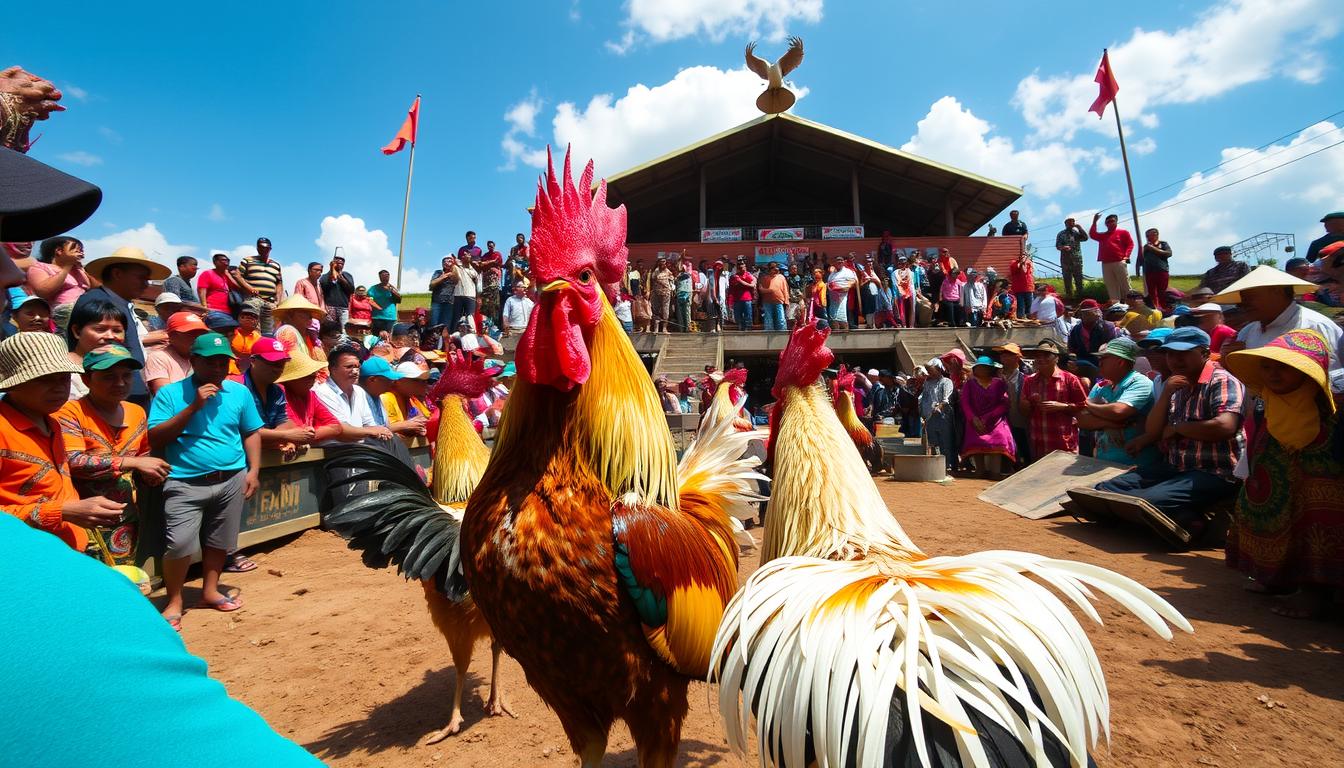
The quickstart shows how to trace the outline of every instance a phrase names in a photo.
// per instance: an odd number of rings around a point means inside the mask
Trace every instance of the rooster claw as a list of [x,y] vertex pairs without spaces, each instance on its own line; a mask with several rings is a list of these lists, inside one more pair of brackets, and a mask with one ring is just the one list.
[[486,708],[487,714],[492,717],[498,717],[506,714],[517,720],[517,716],[506,702],[501,699],[488,701]]
[[437,744],[450,736],[456,735],[461,730],[462,722],[462,716],[456,715],[445,728],[429,733],[424,742],[425,745]]

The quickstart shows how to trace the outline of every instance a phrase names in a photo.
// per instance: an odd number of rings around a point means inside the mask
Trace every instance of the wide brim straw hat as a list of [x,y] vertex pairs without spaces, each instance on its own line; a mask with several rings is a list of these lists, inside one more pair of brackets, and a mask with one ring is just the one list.
[[1302,295],[1317,289],[1316,284],[1298,278],[1268,265],[1260,265],[1251,270],[1247,275],[1228,286],[1222,292],[1210,297],[1209,302],[1221,304],[1238,304],[1241,300],[1240,291],[1249,289],[1271,287],[1293,287],[1295,295]]
[[165,280],[172,272],[167,266],[148,258],[140,248],[129,246],[123,246],[107,256],[92,260],[84,266],[86,272],[102,281],[106,268],[118,264],[137,264],[149,268],[149,280]]
[[276,379],[276,383],[283,383],[300,379],[310,376],[327,367],[326,363],[313,359],[302,347],[290,350],[290,358],[285,364],[280,374]]
[[320,316],[325,315],[325,311],[320,307],[314,304],[304,296],[297,294],[292,294],[272,309],[272,316],[278,316],[285,317],[287,313],[294,311],[301,310],[316,314]]
[[84,368],[69,359],[66,343],[60,336],[51,333],[30,331],[17,333],[0,342],[0,392],[43,376],[61,373],[82,373]]
[[1329,360],[1329,350],[1327,342],[1319,332],[1308,329],[1295,329],[1275,338],[1263,347],[1236,351],[1225,356],[1221,362],[1226,369],[1251,390],[1258,393],[1265,387],[1259,363],[1261,359],[1273,360],[1303,373],[1321,389],[1332,413],[1335,409],[1328,372]]

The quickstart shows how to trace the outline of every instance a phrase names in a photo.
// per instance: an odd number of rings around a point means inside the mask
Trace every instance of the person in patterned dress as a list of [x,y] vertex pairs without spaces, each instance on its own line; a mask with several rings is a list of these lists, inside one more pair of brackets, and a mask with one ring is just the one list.
[[1226,546],[1226,564],[1252,577],[1247,590],[1277,596],[1272,612],[1289,618],[1321,618],[1338,609],[1338,601],[1344,594],[1344,459],[1339,448],[1338,419],[1328,376],[1329,352],[1325,339],[1315,331],[1297,328],[1256,349],[1231,352],[1224,362],[1227,368],[1264,401],[1263,421],[1257,424],[1248,458],[1249,474],[1237,500]]

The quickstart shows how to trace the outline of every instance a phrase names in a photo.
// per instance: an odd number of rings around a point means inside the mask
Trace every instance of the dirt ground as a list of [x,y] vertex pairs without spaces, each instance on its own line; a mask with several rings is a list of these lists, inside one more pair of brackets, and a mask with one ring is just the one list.
[[[1323,766],[1344,764],[1344,627],[1336,623],[1292,621],[1270,614],[1267,598],[1243,592],[1241,579],[1223,565],[1220,549],[1171,555],[1141,533],[1085,525],[1065,519],[1030,522],[976,500],[985,483],[960,479],[948,485],[879,483],[886,500],[912,537],[929,553],[955,554],[984,549],[1017,549],[1096,563],[1140,580],[1168,599],[1191,620],[1196,632],[1166,644],[1113,604],[1101,604],[1105,626],[1088,629],[1106,672],[1111,695],[1111,742],[1095,755],[1100,766]],[[335,534],[311,531],[253,556],[261,568],[227,580],[243,592],[245,607],[234,615],[194,610],[183,619],[183,638],[234,696],[256,709],[277,729],[333,766],[491,766],[570,765],[574,762],[557,719],[526,686],[519,666],[507,657],[502,663],[502,682],[518,718],[486,718],[483,707],[489,676],[489,648],[480,646],[469,674],[464,733],[437,745],[420,746],[421,737],[447,722],[454,673],[445,643],[429,622],[419,585],[406,583],[392,572],[368,570]],[[727,749],[706,685],[692,686],[680,765],[726,767],[756,765],[755,754],[740,758]],[[618,723],[610,741],[608,766],[635,766],[630,736]]]

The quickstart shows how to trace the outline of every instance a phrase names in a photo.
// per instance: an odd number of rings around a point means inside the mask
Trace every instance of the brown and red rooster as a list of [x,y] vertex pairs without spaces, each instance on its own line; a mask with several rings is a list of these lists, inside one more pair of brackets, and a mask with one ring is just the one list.
[[[420,579],[431,620],[448,642],[456,673],[451,716],[447,726],[428,735],[425,743],[435,743],[459,732],[463,721],[461,709],[465,681],[476,641],[490,638],[490,630],[463,582],[460,566],[459,535],[464,506],[485,470],[491,454],[477,434],[464,408],[464,400],[480,396],[494,382],[479,360],[469,362],[451,355],[445,370],[426,398],[439,405],[431,488],[427,488],[417,473],[397,458],[381,449],[359,445],[333,452],[326,469],[340,478],[339,485],[375,483],[377,487],[332,511],[325,518],[325,524],[349,540],[350,548],[362,551],[365,564],[380,569],[393,562],[407,579]],[[492,643],[492,666],[487,715],[513,715],[498,683],[499,646]]]
[[714,418],[718,427],[699,434],[679,464],[656,390],[614,314],[610,288],[619,282],[627,260],[625,208],[608,209],[604,182],[593,195],[591,162],[575,187],[567,154],[561,179],[550,163],[533,211],[531,268],[540,296],[515,355],[520,376],[503,415],[489,466],[467,505],[461,536],[464,571],[473,596],[501,646],[520,663],[532,688],[556,712],[583,766],[600,765],[612,723],[621,718],[630,728],[642,767],[672,766],[677,754],[689,680],[706,677],[713,638],[725,605],[737,588],[739,531],[730,510],[755,500],[753,461],[739,459],[751,434],[734,430],[731,419]]
[[875,442],[874,435],[861,421],[855,407],[855,373],[842,364],[832,386],[832,400],[837,417],[853,441],[861,456],[872,472],[882,471],[882,447]]

